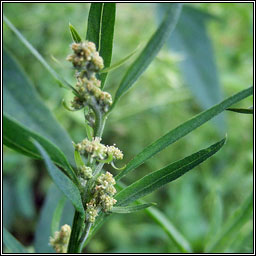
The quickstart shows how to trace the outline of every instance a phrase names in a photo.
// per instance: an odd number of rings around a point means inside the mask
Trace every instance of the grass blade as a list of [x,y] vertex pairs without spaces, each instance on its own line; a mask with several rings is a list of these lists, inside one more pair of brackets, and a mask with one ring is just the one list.
[[123,206],[117,207],[113,207],[111,210],[112,213],[126,214],[142,210],[151,206],[157,205],[154,203],[143,203],[145,204],[134,205],[136,206],[131,206],[121,207]]
[[77,31],[71,23],[69,23],[69,27],[71,35],[72,38],[75,43],[80,43],[82,40],[80,36]]
[[253,114],[253,108],[244,109],[240,108],[229,108],[226,110],[230,111],[244,114]]
[[223,252],[224,249],[227,248],[232,241],[232,237],[237,234],[237,233],[247,221],[251,218],[253,211],[253,193],[251,193],[248,197],[243,203],[234,213],[228,220],[221,231],[218,235],[214,236],[214,240],[212,242],[205,250],[207,252]]
[[[110,66],[112,57],[113,40],[114,34],[115,17],[116,9],[116,3],[92,3],[90,9],[88,21],[88,26],[86,39],[95,43],[96,47],[104,61],[104,67],[106,68]],[[104,88],[104,84],[108,73],[104,73],[100,75],[101,87]]]
[[53,70],[51,66],[47,63],[40,53],[30,44],[27,40],[5,16],[3,14],[3,19],[6,24],[14,33],[25,46],[34,56],[46,69],[52,76],[61,87],[64,87],[69,88],[73,90],[74,94],[78,95],[76,89],[65,80],[57,74],[55,70]]
[[118,193],[115,198],[117,201],[117,206],[124,206],[150,193],[168,183],[178,178],[183,175],[187,172],[206,160],[208,158],[215,154],[224,144],[226,139],[222,139],[222,140],[216,143],[205,149],[199,151],[183,159],[173,163],[157,171],[151,173],[145,176],[139,180],[130,185]]
[[120,98],[121,96],[125,94],[128,90],[136,81],[142,74],[153,60],[162,47],[166,40],[167,40],[174,29],[178,20],[181,10],[182,4],[176,3],[171,3],[173,4],[168,4],[168,8],[165,17],[163,21],[149,41],[139,56],[135,61],[130,67],[125,75],[122,80],[116,93],[114,101],[111,110],[113,108]]
[[65,197],[62,197],[59,201],[54,212],[51,225],[51,233],[53,237],[54,235],[54,233],[59,230],[60,222],[63,210],[65,205],[66,199]]
[[171,144],[175,142],[189,133],[202,125],[232,105],[253,94],[253,87],[250,87],[232,96],[217,104],[205,111],[201,113],[172,130],[163,136],[147,147],[130,161],[127,165],[125,169],[118,174],[114,179],[118,180],[142,164],[148,159],[162,150]]
[[57,186],[72,203],[78,212],[80,212],[83,216],[84,214],[84,210],[79,190],[75,184],[53,164],[51,160],[45,150],[37,141],[33,140],[34,145],[35,145],[41,154],[45,162],[48,171],[50,175],[54,182]]
[[3,242],[6,247],[9,251],[11,253],[24,253],[26,254],[27,252],[25,248],[23,246],[9,231],[3,227]]

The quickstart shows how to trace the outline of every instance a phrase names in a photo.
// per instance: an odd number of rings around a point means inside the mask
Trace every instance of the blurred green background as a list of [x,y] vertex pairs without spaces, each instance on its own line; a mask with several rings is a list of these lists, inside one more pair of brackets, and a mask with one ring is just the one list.
[[[157,206],[192,244],[195,252],[201,252],[209,238],[214,237],[230,216],[242,203],[253,190],[253,115],[245,115],[229,112],[222,116],[223,128],[219,129],[218,123],[212,122],[207,123],[145,163],[123,181],[127,184],[174,161],[178,160],[213,143],[226,133],[228,137],[227,143],[219,153],[181,178],[145,198],[148,201],[156,202]],[[170,130],[203,110],[205,106],[198,96],[203,89],[191,87],[186,79],[186,69],[181,69],[185,56],[174,48],[171,39],[133,88],[120,101],[108,120],[103,139],[104,144],[116,144],[124,153],[124,164],[146,146]],[[199,4],[185,4],[184,8],[191,8],[209,17],[205,24],[205,35],[210,41],[213,52],[209,52],[217,67],[215,78],[221,86],[209,90],[219,90],[220,100],[251,85],[253,80],[253,3],[201,3]],[[75,80],[71,66],[65,59],[70,52],[71,39],[68,27],[70,21],[84,38],[86,33],[86,26],[90,4],[82,3],[4,3],[4,14],[59,73],[73,84]],[[47,216],[47,207],[54,206],[59,202],[45,198],[52,183],[42,162],[32,160],[13,151],[4,146],[3,170],[4,206],[3,218],[4,224],[20,242],[32,249],[35,233],[43,232],[42,208]],[[158,226],[142,211],[128,215],[113,215],[88,245],[86,251],[91,253],[110,252],[130,252],[173,253],[178,251],[162,229]],[[85,137],[83,114],[79,112],[67,112],[62,106],[61,102],[64,97],[68,102],[72,97],[71,92],[60,88],[44,68],[20,42],[14,34],[4,25],[4,45],[17,59],[23,67],[45,103],[76,143]],[[129,3],[118,3],[117,8],[112,64],[127,55],[139,46],[140,51],[157,27],[160,17],[161,4]],[[253,252],[253,221],[252,217],[232,238],[224,252]],[[108,75],[106,90],[113,94],[131,61]],[[67,205],[63,222],[70,222],[72,218],[72,206]],[[236,105],[245,108],[252,106],[252,96]],[[192,43],[204,45],[199,33],[194,35]],[[40,246],[40,239],[35,242]],[[50,207],[48,211],[50,217],[51,213]]]

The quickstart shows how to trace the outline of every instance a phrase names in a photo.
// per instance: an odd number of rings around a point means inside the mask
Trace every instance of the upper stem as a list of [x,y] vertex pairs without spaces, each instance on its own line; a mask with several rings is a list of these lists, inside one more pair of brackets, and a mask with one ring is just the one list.
[[73,220],[72,229],[67,252],[70,253],[78,253],[79,247],[79,241],[80,235],[84,226],[84,219],[78,211],[75,211],[75,214]]

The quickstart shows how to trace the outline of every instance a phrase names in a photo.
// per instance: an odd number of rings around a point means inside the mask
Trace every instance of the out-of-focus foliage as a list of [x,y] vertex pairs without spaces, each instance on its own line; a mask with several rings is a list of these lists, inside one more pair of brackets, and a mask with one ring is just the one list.
[[[253,188],[252,115],[245,115],[227,111],[227,143],[222,152],[198,167],[191,173],[150,195],[145,198],[148,202],[156,202],[158,206],[192,244],[195,252],[201,252],[207,241],[216,235],[232,214],[246,199]],[[115,143],[123,150],[126,162],[152,142],[170,130],[201,111],[200,105],[185,85],[179,67],[183,57],[165,47],[136,84],[120,101],[117,107],[109,117],[104,136],[104,143],[109,144]],[[44,203],[50,205],[49,214],[51,218],[55,207],[49,195],[51,182],[42,163],[25,157],[4,147],[4,184],[4,226],[25,245],[30,246],[35,240],[38,248],[43,248],[51,227],[47,225],[47,232],[41,234],[42,227],[49,224]],[[73,71],[65,58],[70,51],[69,45],[72,41],[69,30],[69,21],[78,31],[85,38],[89,6],[85,3],[4,3],[4,14],[60,74],[72,84],[74,83]],[[190,5],[217,17],[206,24],[207,32],[212,41],[223,95],[230,95],[249,86],[252,82],[253,53],[253,5],[248,3],[203,3]],[[114,215],[103,227],[104,232],[100,232],[88,244],[87,251],[92,253],[103,252],[180,252],[161,229],[142,211],[128,215]],[[85,133],[82,112],[73,113],[67,112],[61,105],[61,99],[71,100],[71,92],[60,88],[43,67],[17,39],[4,24],[4,46],[13,53],[24,68],[47,106],[51,109],[58,120],[67,130],[75,142],[84,138]],[[140,45],[144,46],[156,27],[156,4],[133,4],[119,3],[117,7],[117,12],[112,63],[116,62],[127,55]],[[148,161],[124,180],[128,182],[135,180],[152,171],[159,169],[173,161],[181,159],[218,140],[219,135],[212,123],[208,123]],[[236,233],[225,252],[252,252],[252,217]],[[104,88],[113,94],[130,62],[126,64],[110,73]],[[242,108],[250,107],[253,101],[249,98],[233,107]],[[67,221],[62,223],[70,223],[73,215],[70,204],[65,211]],[[56,205],[57,206],[59,198],[56,193]]]

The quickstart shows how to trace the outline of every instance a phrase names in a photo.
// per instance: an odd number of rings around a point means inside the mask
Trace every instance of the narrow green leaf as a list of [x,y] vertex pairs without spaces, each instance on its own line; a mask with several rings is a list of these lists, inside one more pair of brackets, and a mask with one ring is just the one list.
[[[183,57],[179,63],[180,69],[185,83],[196,98],[197,101],[204,110],[208,108],[222,100],[222,93],[213,49],[211,39],[207,32],[207,26],[210,22],[215,20],[212,16],[196,7],[184,5],[180,18],[171,36],[167,41],[167,45],[170,51],[173,51]],[[213,120],[217,127],[222,133],[225,128],[225,121],[224,116],[219,116]],[[159,4],[159,14],[165,13],[165,4]]]
[[75,88],[71,85],[59,75],[56,72],[46,61],[42,56],[27,40],[4,15],[3,16],[4,21],[6,24],[14,33],[24,45],[34,56],[46,69],[52,76],[61,87],[65,87],[69,88],[73,90],[74,94],[78,95],[78,94]]
[[244,109],[240,108],[229,108],[226,110],[230,111],[244,114],[253,114],[254,112],[253,113],[253,108]]
[[114,70],[118,68],[128,61],[133,55],[137,52],[138,48],[136,49],[131,53],[119,61],[112,65],[108,67],[101,70],[100,73],[106,73]]
[[189,243],[175,227],[167,217],[162,213],[154,207],[153,207],[149,209],[146,209],[147,214],[166,232],[168,236],[181,251],[181,252],[186,253],[191,253],[192,251],[191,247]]
[[[176,245],[182,252],[186,252],[187,253],[192,252],[191,246],[184,236],[179,232],[171,222],[171,221],[166,218],[163,213],[162,213],[154,207],[149,207],[151,208],[146,208],[144,209],[145,211],[153,221],[161,227],[165,231],[168,236]],[[92,237],[93,237],[110,215],[106,215],[101,213],[100,214],[97,219],[91,230],[90,234],[87,240],[85,245],[89,242]],[[119,183],[115,184],[118,189],[122,189],[126,187],[125,185],[119,182]],[[136,203],[141,204],[146,203],[142,200],[137,200]]]
[[[112,57],[113,40],[114,34],[115,17],[116,9],[116,3],[92,3],[90,9],[88,20],[88,24],[87,33],[86,39],[95,43],[96,47],[104,61],[104,67],[106,68],[110,66]],[[100,74],[101,86],[104,89],[104,84],[108,73]]]
[[84,165],[84,163],[80,154],[79,151],[75,150],[74,155],[75,160],[76,164],[76,165],[78,169]]
[[26,249],[23,246],[9,231],[3,227],[3,242],[6,247],[9,251],[9,253],[23,253],[27,254],[27,253]]
[[[116,3],[105,3],[104,6],[102,20],[101,34],[100,55],[103,58],[104,62],[104,67],[106,68],[110,66],[111,65],[112,53],[113,44],[114,32],[115,19],[116,11]],[[100,74],[101,86],[103,90],[104,86],[108,73],[102,73],[104,74]]]
[[[74,151],[71,139],[67,133],[52,114],[37,93],[33,85],[17,62],[5,49],[3,52],[3,97],[4,95],[3,110],[4,114],[6,114],[25,128],[30,131],[37,134],[53,143],[62,150],[67,157],[70,163],[74,166]],[[15,138],[15,132],[14,134],[10,134],[10,136]],[[4,128],[8,134],[9,132],[7,128]],[[17,139],[22,140],[22,137]],[[21,143],[20,145],[24,147]]]
[[98,50],[100,49],[101,33],[102,19],[103,13],[104,3],[91,3],[88,19],[87,31],[86,38],[87,40],[95,43],[97,51]]
[[233,235],[237,233],[248,220],[252,217],[253,209],[253,193],[251,193],[248,197],[243,203],[234,213],[228,220],[221,231],[220,231],[218,235],[214,236],[213,240],[210,244],[205,250],[205,252],[221,252],[226,248],[227,248],[232,241],[232,240]]
[[115,198],[117,201],[117,206],[123,206],[128,204],[150,193],[168,183],[178,178],[201,163],[214,154],[224,145],[226,139],[222,139],[222,140],[216,143],[205,149],[199,151],[183,159],[173,163],[159,170],[149,174],[145,176],[139,180],[130,185],[118,193]]
[[75,184],[64,174],[54,165],[45,150],[38,142],[34,140],[33,142],[41,154],[45,162],[48,171],[50,175],[54,182],[57,186],[72,203],[78,212],[79,211],[83,216],[84,214],[84,210],[79,190]]
[[111,210],[112,213],[115,213],[126,214],[142,210],[151,206],[157,205],[154,203],[143,203],[145,204],[141,204],[133,206],[127,206],[123,207],[121,206],[113,207]]
[[131,171],[138,167],[142,164],[148,159],[162,150],[171,144],[175,142],[189,133],[202,125],[232,105],[253,94],[253,87],[250,87],[234,95],[215,105],[209,109],[197,115],[191,119],[180,125],[163,136],[147,147],[130,161],[127,165],[127,167],[116,176],[115,179],[118,180],[124,176]]
[[80,43],[82,40],[76,29],[75,29],[71,23],[69,23],[69,27],[71,35],[72,38],[75,43]]
[[34,144],[31,142],[29,138],[33,138],[39,142],[44,147],[54,163],[63,168],[67,175],[73,180],[77,182],[77,178],[74,174],[73,170],[65,156],[61,150],[47,139],[32,131],[28,129],[13,119],[8,115],[4,113],[3,118],[3,144],[17,151],[18,152],[30,157],[38,159],[42,159],[42,158]]
[[59,230],[61,218],[63,210],[65,205],[66,199],[65,197],[62,197],[59,201],[54,212],[51,225],[51,233],[53,237],[54,235],[54,233]]
[[167,40],[174,29],[178,20],[181,10],[182,4],[176,3],[168,4],[168,7],[166,15],[163,21],[149,41],[139,56],[135,61],[130,67],[125,75],[122,80],[116,93],[114,101],[112,107],[113,108],[118,101],[121,96],[125,94],[128,90],[136,81],[142,74],[153,60],[160,50],[165,42]]

